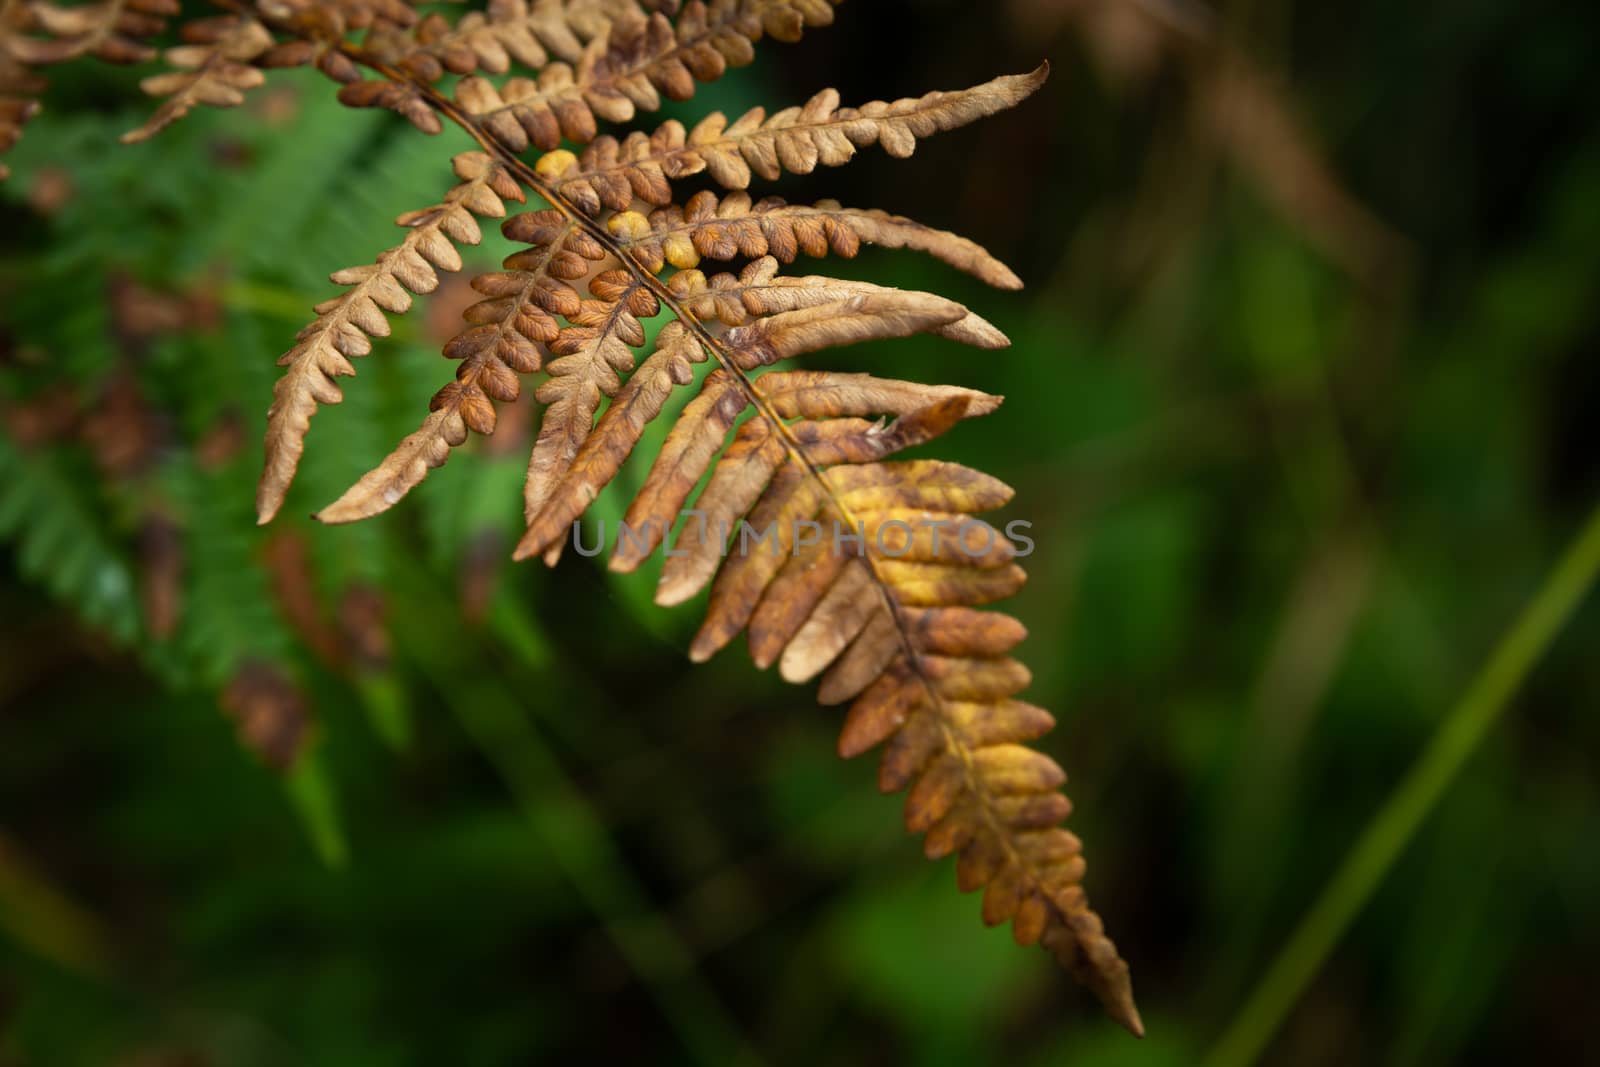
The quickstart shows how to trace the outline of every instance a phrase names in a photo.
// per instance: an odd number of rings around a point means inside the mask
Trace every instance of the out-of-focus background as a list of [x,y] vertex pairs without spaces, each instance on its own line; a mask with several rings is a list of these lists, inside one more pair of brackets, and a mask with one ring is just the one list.
[[[951,294],[1000,324],[1015,346],[987,355],[925,338],[824,355],[820,364],[1003,392],[1001,411],[950,434],[938,452],[1009,480],[1037,545],[1015,610],[1032,633],[1020,652],[1061,726],[1042,744],[1068,768],[1092,897],[1131,964],[1150,1036],[1134,1042],[1037,951],[1016,949],[899,826],[900,800],[876,794],[872,762],[833,757],[838,715],[731,651],[696,669],[684,656],[697,613],[650,605],[651,572],[623,581],[571,553],[558,570],[510,563],[530,412],[514,413],[387,515],[351,528],[308,521],[413,426],[451,368],[436,355],[469,295],[456,283],[415,308],[314,425],[296,494],[271,528],[253,526],[252,490],[277,356],[331,288],[325,277],[394,243],[393,215],[438,200],[462,135],[427,139],[387,114],[340,109],[319,77],[276,74],[242,111],[198,113],[142,147],[115,143],[147,110],[132,73],[89,62],[58,70],[0,193],[0,1065],[400,1067],[590,1061],[1151,1066],[1246,1062],[1295,1065],[1589,1062],[1600,963],[1600,605],[1583,605],[1392,864],[1302,991],[1271,1012],[1273,960],[1585,520],[1599,493],[1600,8],[1590,4],[1105,0],[845,3],[833,28],[777,45],[671,114],[794,104],[830,84],[850,103],[963,86],[1051,60],[1050,83],[1020,109],[923,143],[910,161],[867,150],[850,167],[777,183],[776,192],[885,208],[970,235],[1018,269],[1027,290],[1001,294],[909,253],[801,265]],[[471,261],[488,266],[508,249],[493,231]]]

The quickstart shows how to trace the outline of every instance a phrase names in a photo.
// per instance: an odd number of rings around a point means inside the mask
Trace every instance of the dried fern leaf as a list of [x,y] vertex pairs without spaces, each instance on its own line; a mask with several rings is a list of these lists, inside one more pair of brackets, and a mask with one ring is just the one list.
[[[727,326],[740,326],[754,317],[844,300],[853,295],[892,292],[872,283],[818,276],[793,277],[780,275],[777,259],[767,256],[750,262],[737,276],[725,272],[708,278],[697,269],[679,270],[668,281],[668,290],[702,321],[715,321]],[[936,328],[934,332],[949,339],[982,348],[999,349],[1010,344],[1004,334],[977,314],[968,311],[960,320]]]
[[398,82],[380,78],[356,81],[343,85],[338,94],[339,101],[347,106],[359,108],[374,107],[390,110],[404,118],[420,131],[430,135],[442,133],[443,125],[433,106],[418,86],[409,82]]
[[334,0],[330,3],[326,0],[266,0],[275,4],[286,2],[308,8],[322,7],[336,12],[345,26],[352,30],[386,31],[391,28],[407,28],[416,24],[419,16],[409,0]]
[[[1015,620],[972,608],[1011,594],[1022,582],[1022,572],[999,551],[952,559],[883,558],[897,551],[896,546],[868,537],[863,556],[848,565],[857,573],[841,577],[780,654],[784,677],[800,681],[826,668],[818,698],[828,703],[854,699],[840,739],[840,754],[849,758],[886,741],[879,782],[886,792],[910,788],[905,811],[908,829],[925,835],[929,858],[958,854],[958,882],[965,891],[987,886],[982,917],[990,925],[1010,920],[1019,944],[1041,942],[1097,994],[1113,1017],[1137,1034],[1142,1032],[1125,965],[1090,910],[1080,884],[1084,868],[1078,839],[1057,826],[1071,808],[1056,790],[1065,778],[1052,760],[1021,745],[1050,728],[1048,714],[1011,699],[1029,683],[1028,671],[1005,655],[1024,635]],[[939,484],[948,489],[944,514],[976,514],[1004,499],[980,479],[880,465],[886,477],[853,486],[831,468],[821,476],[854,518],[869,525],[904,506],[913,486],[918,495]]]
[[721,198],[706,190],[689,198],[682,207],[670,205],[650,211],[647,230],[620,238],[617,244],[647,271],[658,274],[667,264],[681,270],[699,267],[702,259],[725,260],[771,256],[781,263],[792,263],[799,255],[855,257],[862,242],[894,249],[907,248],[927,253],[998,288],[1020,289],[1020,278],[975,242],[880,210],[847,208],[829,199],[810,205],[790,205],[776,196],[754,201],[744,192],[732,192]]
[[411,74],[430,82],[439,80],[446,72],[465,76],[480,70],[495,74],[507,73],[514,64],[535,70],[548,64],[551,54],[570,63],[581,56],[585,42],[607,33],[613,20],[645,15],[634,0],[509,0],[490,0],[484,12],[468,11],[453,23],[437,11],[423,18],[409,38],[391,34],[371,34],[365,45]]
[[465,75],[481,70],[497,74],[507,73],[513,62],[536,70],[550,60],[542,37],[552,29],[569,39],[572,33],[563,18],[560,0],[536,0],[532,7],[524,0],[491,0],[484,12],[469,11],[453,24],[440,13],[431,13],[416,28],[411,48],[401,45],[384,48],[384,42],[369,36],[366,43],[370,47],[391,53],[403,69],[430,82],[439,80],[446,72]]
[[[46,83],[33,69],[90,54],[108,63],[145,62],[157,53],[143,40],[163,31],[166,17],[178,13],[177,0],[107,0],[101,3],[62,7],[40,1],[7,0],[0,4],[0,154],[8,150],[17,142],[23,126],[39,111],[38,97]],[[0,162],[0,181],[9,175],[9,169]]]
[[178,15],[180,6],[176,0],[117,0],[64,7],[37,1],[27,4],[17,3],[15,9],[26,12],[32,27],[42,31],[47,37],[18,37],[10,43],[10,49],[18,60],[34,66],[58,63],[78,56],[91,54],[104,61],[120,64],[146,62],[155,57],[156,51],[145,41],[163,32],[167,18]]
[[124,144],[145,141],[201,104],[222,108],[235,107],[244,101],[244,92],[263,83],[265,75],[249,62],[264,54],[275,43],[271,34],[257,18],[243,15],[225,15],[186,22],[180,32],[187,43],[165,50],[165,60],[178,70],[147,77],[139,84],[149,96],[168,97],[142,126],[121,136]]
[[[564,531],[614,478],[652,420],[659,415],[673,389],[693,383],[692,364],[705,361],[706,353],[681,324],[673,321],[662,328],[651,356],[629,377],[591,433],[586,434],[558,476],[552,478],[543,470],[536,471],[537,445],[530,467],[524,506],[531,529]],[[543,538],[548,544],[546,552],[560,544],[553,538]]]
[[[650,375],[635,374],[625,395],[609,407],[592,437],[588,432],[594,406],[581,413],[581,434],[573,445],[573,420],[562,412],[555,437],[573,449],[565,464],[538,463],[548,430],[543,430],[530,467],[527,519],[530,527],[516,549],[516,558],[549,552],[615,473],[641,436],[647,423],[659,414],[673,385],[688,385],[692,380],[688,364],[705,358],[699,344],[679,324],[665,329],[647,366]],[[871,339],[908,336],[957,321],[968,313],[960,304],[925,293],[885,290],[870,294],[854,294],[833,303],[781,313],[729,332],[724,339],[746,371],[816,349]],[[666,465],[652,471],[640,498],[658,498],[654,480],[664,476],[691,487],[699,480],[714,450],[689,449],[697,462],[684,463],[676,454],[683,443],[669,439],[661,455]],[[711,376],[691,410],[718,412],[716,425],[728,428],[746,406],[740,393],[738,406],[717,407],[728,388],[725,377]],[[646,514],[630,511],[627,522],[644,538],[638,545],[647,556],[677,517],[659,510]],[[541,388],[540,399],[553,405],[562,394],[548,393],[559,379]],[[660,495],[659,500],[671,500],[673,512],[681,504],[684,494]]]
[[[391,507],[472,432],[493,432],[496,402],[518,397],[521,374],[549,371],[537,395],[545,407],[524,493],[527,529],[514,554],[555,560],[567,531],[617,473],[675,390],[692,385],[696,362],[718,362],[676,420],[630,508],[610,566],[629,571],[667,540],[698,485],[705,483],[663,567],[657,601],[676,604],[710,586],[706,617],[689,650],[702,661],[744,632],[755,660],[793,681],[818,679],[821,702],[849,704],[838,747],[848,757],[883,744],[878,781],[885,791],[907,791],[905,821],[932,858],[955,854],[960,888],[984,888],[983,919],[1009,923],[1018,942],[1041,943],[1097,993],[1117,1020],[1141,1033],[1126,968],[1083,895],[1081,843],[1058,825],[1070,811],[1059,766],[1027,745],[1052,726],[1050,715],[1016,699],[1032,679],[1010,653],[1025,635],[1017,621],[979,608],[1016,593],[1025,580],[1012,545],[980,515],[1007,503],[1009,487],[959,463],[894,458],[1000,403],[973,390],[806,370],[769,371],[776,362],[842,344],[932,332],[987,349],[1008,343],[994,326],[949,299],[838,279],[780,275],[799,254],[855,256],[862,242],[923,251],[1000,288],[1019,288],[1018,277],[976,243],[881,211],[753,198],[742,190],[753,179],[841,164],[869,144],[903,157],[924,137],[1014,105],[1042,83],[1046,69],[950,93],[843,109],[832,91],[768,117],[763,111],[596,142],[600,121],[627,121],[750,59],[752,43],[766,34],[788,40],[832,18],[832,0],[689,0],[673,22],[676,0],[494,0],[484,13],[411,22],[387,0],[346,0],[333,6],[280,0],[305,16],[284,49],[248,36],[249,17],[215,21],[203,48],[172,58],[191,71],[173,111],[244,88],[234,67],[315,62],[343,85],[345,103],[393,108],[430,133],[452,118],[492,151],[457,157],[462,184],[439,206],[400,219],[413,232],[374,265],[333,276],[351,289],[323,306],[288,354],[269,420],[267,465],[258,499],[263,522],[280,507],[316,405],[340,399],[334,381],[408,303],[460,262],[449,240],[477,241],[476,215],[499,215],[521,192],[501,158],[554,206],[507,219],[503,234],[528,246],[472,282],[483,295],[444,352],[460,363],[419,429],[317,518],[349,522]],[[674,200],[671,182],[703,172],[732,192]],[[637,371],[634,356],[663,302],[675,313]],[[750,260],[738,273],[703,274],[703,261]],[[512,157],[531,145],[546,151],[529,175]],[[447,73],[462,75],[450,103],[431,84]],[[338,57],[363,62],[380,76],[363,82]],[[536,76],[488,80],[516,65],[537,68]],[[592,144],[581,156],[559,149],[563,139]],[[365,45],[352,47],[345,33],[366,28]]]
[[850,161],[858,149],[879,143],[889,155],[902,158],[912,155],[918,139],[953,129],[1022,102],[1042,85],[1048,74],[1048,63],[1028,75],[1005,76],[965,90],[930,93],[922,97],[891,102],[875,101],[858,108],[840,108],[837,91],[828,88],[802,106],[787,108],[768,116],[764,108],[753,108],[731,123],[718,111],[688,129],[671,119],[650,134],[634,132],[619,140],[606,134],[596,138],[579,156],[561,149],[545,154],[536,165],[539,173],[581,210],[595,215],[604,207],[625,211],[636,198],[660,207],[672,202],[671,181],[705,173],[727,190],[747,189],[755,175],[772,181],[784,173],[809,174],[818,166],[840,166]]
[[[713,369],[671,430],[651,469],[649,478],[634,499],[624,520],[630,528],[645,532],[651,540],[630,550],[631,540],[622,538],[617,548],[618,556],[636,552],[636,564],[649,555],[664,537],[666,529],[723,444],[724,439],[749,404],[737,378],[724,368]],[[542,514],[529,524],[531,531],[543,523],[544,529],[526,536],[530,554],[546,547],[567,528]],[[657,347],[695,343],[680,322],[664,326]],[[572,490],[555,496],[571,508]],[[576,461],[573,469],[587,472],[587,465]],[[649,516],[666,516],[666,521],[647,522]],[[742,441],[736,440],[729,452],[740,449]],[[574,519],[583,512],[583,506],[570,513]],[[609,435],[601,433],[595,436],[604,439]],[[596,494],[600,485],[591,486]]]
[[755,381],[756,392],[773,412],[783,418],[866,417],[876,415],[906,416],[931,408],[957,397],[965,400],[964,417],[988,415],[1000,405],[1002,398],[957,386],[932,386],[919,383],[879,378],[871,375],[809,370],[768,372]]
[[474,216],[500,217],[505,214],[504,200],[522,201],[525,194],[503,166],[483,153],[468,152],[454,158],[455,172],[460,181],[439,205],[400,216],[396,223],[409,230],[403,242],[381,254],[373,264],[334,272],[331,280],[350,287],[341,295],[316,306],[317,318],[299,333],[296,344],[278,362],[287,368],[274,390],[274,402],[268,414],[265,462],[257,493],[258,519],[264,524],[278,512],[296,471],[310,420],[318,405],[338,403],[343,395],[333,378],[355,374],[350,359],[370,352],[370,337],[384,337],[390,332],[385,312],[402,314],[410,307],[412,293],[429,293],[439,284],[436,270],[459,271],[462,262],[452,243],[477,244],[482,237]]
[[955,302],[931,294],[912,291],[889,290],[872,293],[859,293],[835,302],[802,307],[759,318],[727,332],[725,340],[737,364],[746,370],[775,363],[792,356],[869,340],[909,336],[916,333],[936,330],[965,318],[968,310]]
[[292,35],[292,39],[275,44],[258,58],[257,64],[266,69],[312,65],[341,85],[360,82],[360,66],[342,49],[349,31],[369,26],[404,26],[416,21],[416,12],[400,0],[375,5],[356,0],[331,3],[314,0],[265,0],[261,11],[271,16],[275,28]]
[[[456,101],[484,127],[515,152],[521,152],[531,143],[546,150],[558,148],[562,137],[584,144],[597,136],[599,121],[628,122],[641,110],[658,110],[663,97],[682,101],[693,95],[695,84],[719,78],[729,66],[747,65],[753,57],[753,43],[766,34],[783,41],[796,41],[807,26],[821,26],[832,22],[832,0],[689,0],[674,23],[661,13],[619,17],[583,47],[575,63],[555,62],[542,66],[537,80],[517,76],[498,87],[480,77],[463,78],[456,91]],[[480,66],[483,58],[469,46],[454,53],[459,65],[467,67],[469,51]]]
[[549,348],[556,357],[548,366],[549,380],[540,387],[536,398],[545,406],[540,431],[530,456],[525,491],[525,514],[530,520],[540,512],[554,484],[566,473],[591,430],[601,397],[614,397],[622,387],[622,377],[634,371],[633,349],[644,345],[646,338],[640,319],[652,317],[660,311],[656,296],[625,270],[611,270],[594,277],[589,289],[597,299],[583,303]]
[[460,360],[454,379],[432,397],[428,418],[387,457],[332,504],[317,513],[317,520],[332,523],[355,521],[388,509],[448,459],[450,450],[465,442],[469,431],[492,434],[497,418],[493,402],[515,400],[520,394],[519,374],[537,372],[543,365],[548,343],[562,334],[555,317],[578,316],[584,303],[576,286],[606,257],[604,249],[575,223],[552,209],[515,215],[501,228],[507,236],[533,246],[504,260],[505,270],[475,277],[471,285],[490,298],[468,307],[463,317],[471,324],[443,347],[446,357]]
[[[712,373],[676,423],[626,520],[639,537],[619,536],[612,566],[629,570],[660,543],[745,409],[759,413],[738,429],[696,504],[692,544],[689,525],[664,564],[657,600],[677,604],[712,583],[706,618],[690,647],[691,659],[702,661],[745,631],[758,665],[779,663],[785,679],[821,678],[819,700],[851,703],[839,744],[846,757],[887,742],[879,777],[885,791],[909,790],[905,818],[931,858],[955,854],[962,889],[986,888],[982,915],[987,923],[1010,922],[1021,944],[1042,943],[1100,997],[1115,1019],[1141,1033],[1126,967],[1083,895],[1081,844],[1058,824],[1070,811],[1057,764],[1023,744],[1050,727],[1050,716],[1013,698],[1030,683],[1029,671],[1007,654],[1024,636],[1016,620],[975,609],[1014,594],[1026,579],[1003,536],[976,516],[1006,504],[1012,490],[981,472],[937,460],[892,461],[894,453],[937,437],[962,418],[994,408],[996,397],[821,372],[772,372],[747,387],[738,376],[789,356],[855,340],[936,329],[962,320],[966,309],[927,295],[854,293],[844,302],[814,304],[755,318],[719,338],[727,368]],[[519,557],[547,552],[610,477],[674,383],[689,378],[672,354],[687,334],[676,331],[650,378],[608,412],[518,546]],[[896,414],[887,425],[860,416]]]
[[[385,107],[400,114],[425,133],[436,134],[443,128],[431,105],[413,84],[382,79],[363,82],[359,63],[379,62],[388,57],[384,50],[371,47],[370,42],[404,37],[405,30],[415,24],[419,16],[406,0],[263,0],[259,8],[275,30],[291,35],[291,39],[273,45],[254,61],[259,67],[272,68],[312,65],[342,86],[338,99],[352,107]],[[353,52],[347,38],[354,31],[366,30],[370,47]]]
[[[805,479],[774,477],[750,516],[753,526],[768,518],[791,524],[815,513],[861,524],[863,553],[822,571],[827,593],[791,552],[794,538],[779,537],[773,551],[733,554],[717,574],[707,618],[690,651],[703,660],[741,629],[749,628],[753,653],[760,664],[780,657],[785,677],[797,681],[824,671],[819,700],[853,700],[840,741],[840,755],[852,756],[887,741],[879,782],[887,792],[908,788],[907,828],[925,835],[929,858],[958,853],[958,882],[966,891],[987,886],[982,915],[988,924],[1010,921],[1019,944],[1041,942],[1094,991],[1120,1023],[1141,1033],[1126,969],[1083,894],[1081,845],[1058,825],[1071,808],[1056,790],[1065,778],[1052,760],[1021,745],[1049,728],[1047,714],[1011,699],[1029,683],[1027,669],[1004,655],[1022,636],[1014,620],[971,609],[1014,593],[1024,578],[1006,550],[955,554],[913,536],[897,541],[872,534],[907,519],[911,509],[934,508],[942,523],[1003,504],[1010,492],[992,480],[957,465],[920,461],[829,466],[815,479],[827,488],[805,491]],[[856,442],[830,456],[802,441],[807,460],[853,462],[872,453]],[[797,626],[796,605],[817,604]]]

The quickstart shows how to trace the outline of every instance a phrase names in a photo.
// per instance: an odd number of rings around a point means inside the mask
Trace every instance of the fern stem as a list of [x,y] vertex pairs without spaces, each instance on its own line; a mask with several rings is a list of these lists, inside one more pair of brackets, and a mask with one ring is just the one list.
[[1600,509],[1598,505],[1559,562],[1462,696],[1437,728],[1431,741],[1370,823],[1205,1061],[1208,1067],[1245,1067],[1256,1062],[1331,951],[1380,884],[1475,749],[1600,575]]

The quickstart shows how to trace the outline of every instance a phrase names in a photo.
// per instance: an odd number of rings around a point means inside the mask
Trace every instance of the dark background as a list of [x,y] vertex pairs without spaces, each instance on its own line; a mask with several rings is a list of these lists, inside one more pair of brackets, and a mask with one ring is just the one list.
[[[86,62],[61,70],[16,152],[4,199],[0,366],[0,1065],[417,1065],[592,1061],[1084,1065],[1195,1065],[1229,1032],[1298,922],[1580,528],[1600,489],[1592,421],[1599,402],[1600,142],[1599,6],[1567,3],[1229,3],[1222,11],[1128,0],[869,3],[842,5],[835,26],[778,46],[670,113],[786,106],[832,84],[848,103],[959,87],[1051,60],[1051,81],[1019,109],[928,141],[904,162],[868,149],[850,167],[777,183],[782,195],[886,208],[979,240],[1027,280],[1023,293],[996,292],[907,252],[796,266],[952,295],[1011,334],[1011,350],[983,354],[924,338],[823,355],[812,363],[1005,393],[999,412],[954,431],[938,452],[1005,478],[1038,546],[1013,609],[1032,632],[1020,653],[1061,726],[1042,743],[1068,769],[1093,900],[1131,965],[1150,1036],[1134,1042],[1036,951],[1016,949],[899,828],[900,799],[876,795],[872,763],[832,756],[839,716],[730,651],[702,668],[686,662],[697,611],[650,605],[651,568],[624,581],[571,554],[556,571],[504,562],[515,535],[528,415],[511,414],[390,513],[354,528],[307,521],[413,427],[449,368],[436,355],[466,297],[457,282],[414,310],[314,423],[300,482],[276,524],[258,531],[250,509],[275,361],[339,269],[394,243],[393,215],[439,198],[460,133],[429,140],[384,113],[341,110],[322,78],[277,73],[243,111],[198,113],[142,147],[115,144],[147,111],[129,73]],[[1589,602],[1560,635],[1289,1011],[1259,1062],[1290,1065],[1585,1062],[1600,948],[1600,612]],[[241,718],[268,753],[310,739],[305,756],[281,776],[235,738]],[[508,249],[493,230],[471,261],[484,268]],[[627,498],[614,489],[596,507],[615,519]]]

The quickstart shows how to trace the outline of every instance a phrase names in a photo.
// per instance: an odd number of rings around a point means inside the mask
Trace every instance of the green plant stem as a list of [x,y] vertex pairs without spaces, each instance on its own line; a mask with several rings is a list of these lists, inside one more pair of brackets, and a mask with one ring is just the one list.
[[344,867],[348,860],[349,848],[339,813],[336,786],[324,763],[323,752],[314,744],[297,762],[284,778],[286,792],[318,856],[328,868],[338,869]]
[[401,634],[411,659],[445,696],[447,705],[477,748],[498,772],[552,863],[561,871],[621,955],[651,993],[667,1022],[676,1032],[692,1062],[760,1067],[761,1057],[742,1034],[735,1019],[698,972],[695,957],[664,914],[652,908],[647,893],[627,867],[603,820],[525,715],[522,698],[497,676],[490,661],[467,664],[449,661],[424,635]]
[[1368,826],[1205,1061],[1208,1067],[1245,1067],[1256,1062],[1335,945],[1368,900],[1506,705],[1600,574],[1600,507],[1596,507],[1577,537],[1463,695],[1436,730],[1432,740]]
[[95,978],[106,978],[111,969],[111,952],[106,933],[97,919],[54,885],[29,860],[4,830],[0,830],[0,935],[69,971]]
[[465,729],[502,776],[538,837],[630,966],[643,980],[687,1050],[697,1062],[757,1064],[757,1056],[738,1032],[737,1024],[695,970],[694,957],[664,916],[651,908],[640,886],[628,875],[599,815],[563,771],[525,718],[517,701],[496,685],[479,681],[450,704]]

